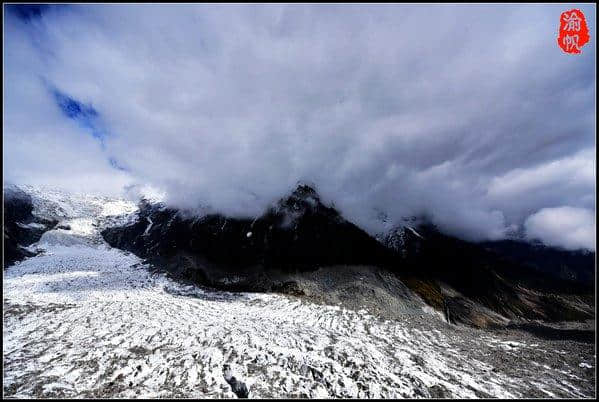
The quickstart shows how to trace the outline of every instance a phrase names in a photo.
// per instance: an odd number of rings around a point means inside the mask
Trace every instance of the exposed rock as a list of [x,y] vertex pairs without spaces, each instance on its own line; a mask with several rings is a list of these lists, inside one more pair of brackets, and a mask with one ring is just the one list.
[[452,398],[451,394],[447,388],[440,384],[436,384],[429,387],[428,390],[431,398],[441,399],[444,398]]
[[33,215],[33,204],[31,196],[17,187],[10,186],[4,188],[4,225],[3,230],[4,252],[4,268],[27,257],[35,255],[35,253],[24,248],[38,241],[44,232],[52,228],[58,222],[45,220],[37,217]]
[[230,386],[233,393],[239,398],[248,398],[249,394],[249,391],[245,383],[239,380],[234,376],[233,377],[232,371],[230,365],[226,364],[223,367],[223,375],[225,379]]

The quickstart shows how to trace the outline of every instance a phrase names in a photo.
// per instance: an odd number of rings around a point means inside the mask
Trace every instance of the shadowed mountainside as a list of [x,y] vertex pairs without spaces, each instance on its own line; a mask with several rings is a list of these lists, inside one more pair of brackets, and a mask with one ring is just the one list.
[[186,218],[176,210],[146,203],[141,203],[138,221],[129,226],[108,228],[101,233],[111,246],[127,250],[141,256],[170,266],[170,272],[197,280],[216,287],[223,275],[234,275],[238,280],[230,279],[228,289],[261,290],[268,287],[267,283],[260,285],[264,273],[270,271],[293,272],[314,270],[321,266],[344,265],[364,265],[387,266],[398,262],[391,251],[355,225],[347,221],[334,209],[323,204],[314,190],[307,186],[300,186],[288,197],[283,199],[256,220],[225,217],[218,214],[212,214],[199,218]]
[[[442,233],[431,224],[422,224],[414,229],[400,229],[407,232],[402,235],[403,259],[404,266],[399,276],[430,304],[445,312],[449,320],[474,324],[478,326],[500,325],[503,321],[484,310],[488,309],[510,320],[525,319],[537,319],[550,321],[569,320],[581,320],[592,318],[594,314],[592,306],[594,304],[592,283],[583,283],[560,279],[538,269],[533,269],[510,256],[503,255],[500,249],[496,250],[489,247],[489,243],[481,244],[468,242]],[[593,270],[594,258],[577,260],[579,270]]]
[[[344,266],[351,272],[357,266],[381,268],[392,273],[427,303],[444,314],[448,321],[483,327],[503,326],[511,320],[534,319],[553,321],[589,319],[593,316],[593,294],[591,285],[561,279],[542,272],[543,267],[534,269],[510,255],[503,255],[500,247],[494,248],[492,243],[476,244],[440,233],[433,225],[424,223],[415,227],[405,226],[392,231],[378,241],[344,218],[333,208],[322,204],[316,190],[301,184],[290,196],[282,199],[262,216],[253,220],[232,218],[214,214],[198,218],[185,216],[176,210],[145,202],[140,205],[139,219],[131,225],[104,229],[102,235],[111,246],[127,250],[147,259],[175,276],[222,289],[252,291],[274,291],[303,295],[311,291],[307,273],[335,267],[335,273]],[[576,260],[578,270],[592,270],[594,255],[589,258]],[[356,295],[364,292],[354,289]]]
[[33,215],[33,203],[30,195],[18,188],[14,187],[4,187],[3,213],[4,217],[3,238],[3,257],[4,267],[8,266],[27,257],[35,255],[34,253],[24,248],[38,241],[44,232],[54,227],[57,222],[39,218]]
[[583,286],[591,286],[594,281],[594,264],[595,254],[591,252],[583,250],[575,250],[573,251],[544,246],[545,245],[513,240],[501,240],[492,242],[483,242],[480,245],[498,254],[514,263],[518,263],[544,276],[548,275],[554,278],[569,281],[576,282]]

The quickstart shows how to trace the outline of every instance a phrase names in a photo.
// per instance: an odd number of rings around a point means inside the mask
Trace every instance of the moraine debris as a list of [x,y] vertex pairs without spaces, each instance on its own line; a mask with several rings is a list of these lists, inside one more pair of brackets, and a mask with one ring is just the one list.
[[229,364],[225,364],[223,367],[223,375],[228,384],[231,386],[232,391],[236,394],[238,398],[248,398],[249,394],[249,390],[244,382],[237,380],[235,376],[233,376],[232,370]]

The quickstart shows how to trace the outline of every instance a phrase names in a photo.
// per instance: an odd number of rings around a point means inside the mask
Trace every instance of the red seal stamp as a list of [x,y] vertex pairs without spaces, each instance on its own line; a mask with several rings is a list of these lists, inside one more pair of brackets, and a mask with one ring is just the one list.
[[584,14],[578,9],[571,9],[573,10],[563,12],[560,17],[559,30],[559,34],[557,40],[559,46],[564,52],[574,54],[581,54],[581,49],[590,39],[589,33]]

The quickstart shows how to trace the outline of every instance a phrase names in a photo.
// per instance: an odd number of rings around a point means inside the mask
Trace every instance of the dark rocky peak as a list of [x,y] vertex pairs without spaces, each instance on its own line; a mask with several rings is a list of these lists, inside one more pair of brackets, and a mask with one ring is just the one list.
[[296,189],[292,192],[290,197],[294,197],[302,199],[313,198],[319,201],[319,196],[315,189],[315,185],[299,182],[297,185]]
[[167,221],[179,220],[185,222],[189,225],[204,225],[209,224],[214,226],[216,231],[231,229],[227,225],[233,222],[249,222],[248,228],[244,225],[243,236],[247,235],[247,229],[262,226],[266,223],[270,226],[292,230],[297,229],[297,225],[304,217],[320,215],[330,218],[339,218],[339,213],[332,207],[325,206],[321,201],[320,197],[314,188],[310,185],[301,183],[287,196],[282,198],[267,209],[263,215],[256,217],[229,217],[205,207],[199,207],[193,210],[184,210],[169,206],[162,202],[156,202],[143,198],[139,202],[139,216],[142,221],[155,221],[155,227]]
[[319,195],[312,185],[299,183],[295,190],[289,195],[279,200],[275,205],[268,209],[264,217],[273,216],[278,216],[283,218],[281,224],[284,226],[290,226],[297,223],[298,219],[306,215],[313,215],[318,214],[332,218],[336,218],[340,215],[335,208],[327,206],[323,204]]
[[159,209],[165,207],[164,203],[160,202],[155,202],[145,197],[142,197],[139,202],[138,205],[140,208],[140,210]]
[[165,215],[179,214],[179,209],[167,207],[164,203],[160,202],[155,202],[142,198],[138,204],[139,211],[138,212],[139,217],[143,219],[149,217],[151,218],[160,215]]
[[381,243],[396,253],[404,259],[411,257],[415,257],[421,252],[423,242],[427,241],[427,236],[433,236],[439,232],[436,226],[429,222],[428,218],[421,216],[415,216],[402,218],[400,222],[387,232],[379,234],[377,238]]

